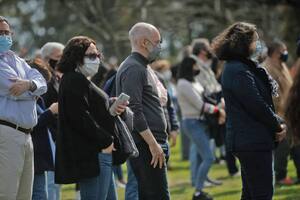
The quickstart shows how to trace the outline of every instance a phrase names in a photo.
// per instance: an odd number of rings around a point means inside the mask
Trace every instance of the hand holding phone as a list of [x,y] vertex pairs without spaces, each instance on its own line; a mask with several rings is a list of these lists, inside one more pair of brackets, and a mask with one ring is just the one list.
[[114,116],[118,115],[119,114],[120,114],[117,110],[121,108],[123,106],[125,106],[125,108],[128,101],[130,98],[127,94],[123,93],[121,93],[114,103],[112,105],[109,110],[111,115]]

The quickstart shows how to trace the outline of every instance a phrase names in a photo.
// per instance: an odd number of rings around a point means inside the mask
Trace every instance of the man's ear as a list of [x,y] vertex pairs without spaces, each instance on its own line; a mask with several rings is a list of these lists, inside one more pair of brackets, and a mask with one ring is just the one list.
[[147,45],[148,41],[147,40],[143,38],[144,39],[140,39],[139,43],[140,41],[140,46],[144,48],[147,48]]

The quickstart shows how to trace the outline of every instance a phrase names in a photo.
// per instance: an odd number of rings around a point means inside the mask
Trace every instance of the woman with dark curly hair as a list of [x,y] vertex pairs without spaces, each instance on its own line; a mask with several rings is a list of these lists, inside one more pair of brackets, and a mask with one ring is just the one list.
[[[78,36],[70,39],[65,48],[61,59],[58,64],[58,70],[63,73],[60,85],[58,98],[59,108],[58,122],[59,122],[57,138],[56,143],[57,147],[56,152],[55,175],[55,179],[57,183],[79,183],[81,196],[81,200],[97,200],[116,199],[112,179],[112,151],[115,151],[113,140],[115,135],[114,130],[114,119],[109,110],[109,104],[108,97],[105,92],[93,85],[89,80],[98,70],[100,62],[100,55],[96,47],[96,42],[86,36]],[[126,105],[121,105],[115,108],[114,114],[119,114],[125,111]]]
[[277,95],[277,91],[278,85],[268,74],[265,69],[259,66],[255,58],[259,53],[259,37],[255,25],[242,22],[237,22],[226,29],[214,39],[212,46],[218,58],[226,61],[222,78],[222,85],[226,106],[227,120],[226,125],[227,129],[226,142],[229,151],[233,152],[240,161],[243,186],[241,200],[248,200],[252,199],[259,200],[271,200],[273,195],[273,150],[278,142],[279,142],[286,136],[286,127],[281,118],[275,114],[272,95]]

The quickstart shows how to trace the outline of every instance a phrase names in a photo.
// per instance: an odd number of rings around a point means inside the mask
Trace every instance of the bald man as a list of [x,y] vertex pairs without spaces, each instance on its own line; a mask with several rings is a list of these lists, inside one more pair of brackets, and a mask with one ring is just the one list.
[[170,199],[168,189],[166,162],[169,156],[168,143],[167,145],[166,121],[162,107],[166,102],[165,92],[158,79],[148,64],[154,61],[159,55],[161,51],[161,37],[157,28],[150,24],[146,23],[138,23],[133,26],[129,32],[129,37],[132,49],[132,53],[125,60],[121,65],[117,73],[116,84],[117,94],[124,93],[130,95],[130,102],[129,106],[134,113],[134,126],[133,137],[140,153],[139,157],[130,159],[130,164],[138,182],[138,192],[140,200],[166,200]]

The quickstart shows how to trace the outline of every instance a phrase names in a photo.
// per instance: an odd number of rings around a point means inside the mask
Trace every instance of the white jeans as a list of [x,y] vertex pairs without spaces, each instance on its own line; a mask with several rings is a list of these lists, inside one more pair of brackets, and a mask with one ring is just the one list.
[[26,134],[24,133],[4,125],[0,125],[0,200],[31,200],[32,196],[33,178],[34,165],[33,164],[33,146],[30,134]]

